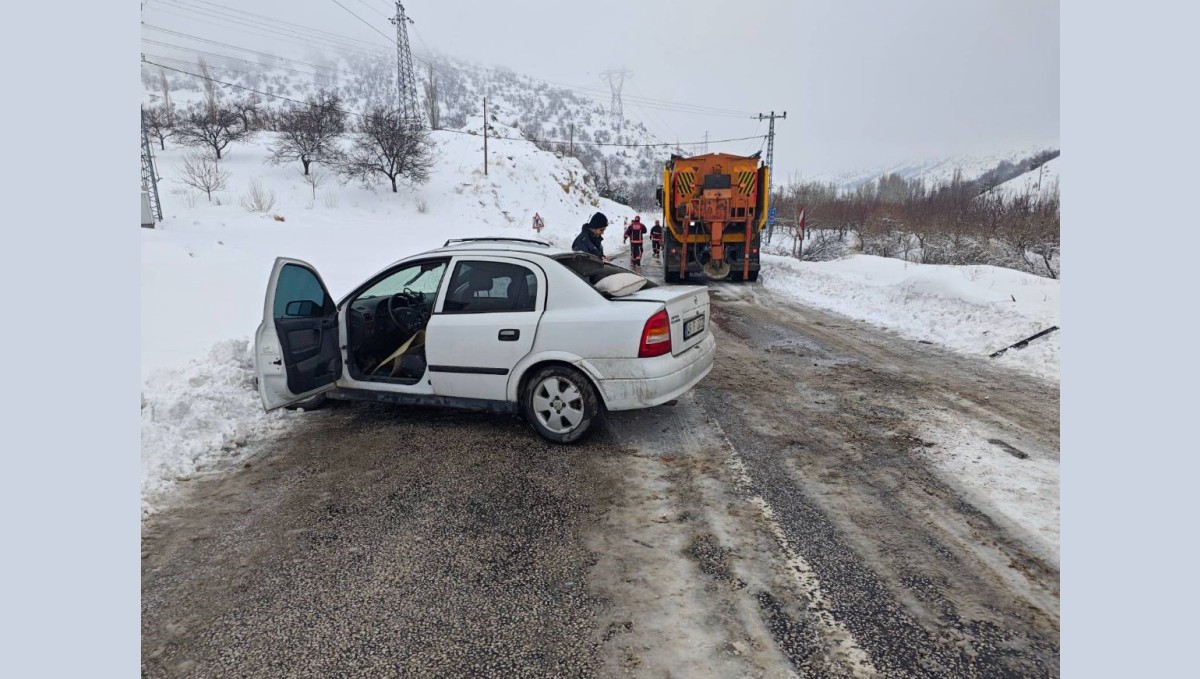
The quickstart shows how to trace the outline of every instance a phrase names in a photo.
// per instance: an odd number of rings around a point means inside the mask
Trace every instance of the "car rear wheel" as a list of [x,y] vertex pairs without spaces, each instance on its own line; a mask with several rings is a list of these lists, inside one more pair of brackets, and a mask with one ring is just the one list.
[[563,366],[549,366],[538,371],[529,381],[522,397],[522,409],[528,422],[543,438],[558,443],[573,443],[583,439],[599,421],[602,415],[602,410],[596,390],[588,379],[577,370]]

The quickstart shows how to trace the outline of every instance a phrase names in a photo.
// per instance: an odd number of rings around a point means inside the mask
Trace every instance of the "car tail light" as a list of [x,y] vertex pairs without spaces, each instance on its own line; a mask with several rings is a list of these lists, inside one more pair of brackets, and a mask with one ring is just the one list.
[[654,357],[666,354],[671,351],[671,341],[669,319],[665,310],[661,310],[647,320],[643,330],[639,351],[639,358]]

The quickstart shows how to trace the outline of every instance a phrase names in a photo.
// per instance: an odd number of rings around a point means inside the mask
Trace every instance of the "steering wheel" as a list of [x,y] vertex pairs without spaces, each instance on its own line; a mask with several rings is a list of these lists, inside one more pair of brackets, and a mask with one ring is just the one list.
[[389,315],[396,326],[407,332],[415,332],[423,326],[425,319],[424,305],[426,297],[424,293],[406,288],[401,292],[395,293],[389,297],[386,303],[386,307]]

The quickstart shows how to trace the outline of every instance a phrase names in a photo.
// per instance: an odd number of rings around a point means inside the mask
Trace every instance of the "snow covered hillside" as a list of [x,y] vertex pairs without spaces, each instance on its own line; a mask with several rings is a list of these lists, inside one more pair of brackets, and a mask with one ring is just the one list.
[[1055,158],[1038,167],[998,185],[987,193],[993,195],[999,194],[1009,198],[1024,195],[1033,195],[1038,196],[1057,195],[1060,189],[1059,184],[1060,178],[1061,158]]
[[[213,202],[179,182],[185,149],[172,145],[157,154],[164,219],[157,229],[141,231],[141,318],[143,510],[152,512],[176,484],[199,473],[243,463],[242,446],[284,426],[293,413],[263,413],[252,385],[252,335],[261,319],[267,278],[276,256],[296,257],[315,265],[335,298],[399,258],[441,245],[447,238],[495,235],[539,237],[568,247],[587,218],[599,208],[618,224],[636,214],[627,207],[599,198],[583,178],[584,170],[577,160],[539,151],[529,141],[490,140],[488,176],[482,173],[482,138],[436,131],[437,159],[429,184],[395,194],[383,187],[374,190],[339,183],[332,175],[315,192],[302,180],[299,164],[276,166],[265,164],[270,134],[262,133],[254,143],[231,146],[220,166],[231,174],[227,189],[214,193]],[[246,211],[239,203],[253,180],[275,195],[276,203],[266,214]],[[547,224],[540,236],[530,228],[535,209]],[[616,250],[620,235],[610,230],[606,246]]]
[[[503,69],[490,69],[449,56],[417,54],[416,73],[421,85],[419,97],[424,107],[428,99],[424,86],[432,76],[436,83],[442,129],[482,132],[482,97],[488,95],[488,116],[496,136],[544,141],[574,141],[574,154],[598,177],[606,161],[609,175],[618,180],[657,179],[657,172],[670,153],[666,147],[648,148],[644,144],[667,142],[654,136],[641,121],[616,119],[606,111],[608,94],[568,88]],[[259,57],[255,62],[212,56],[205,57],[214,78],[265,93],[260,95],[225,85],[216,87],[218,101],[253,100],[260,108],[277,109],[289,103],[278,96],[299,101],[323,88],[339,93],[349,111],[362,112],[372,105],[395,102],[395,54],[334,53],[313,47],[304,59]],[[200,79],[143,63],[142,72],[145,104],[152,106],[162,105],[160,76],[166,75],[173,107],[177,109],[204,100]],[[155,55],[149,60],[192,73],[198,72],[197,60]],[[636,148],[596,146],[586,142],[640,145]],[[560,145],[565,152],[570,144]]]
[[[829,262],[803,262],[787,257],[764,255],[763,286],[793,299],[891,329],[904,337],[938,344],[969,355],[982,357],[1059,323],[1060,281],[999,267],[917,264],[897,259],[860,255]],[[1059,378],[1059,334],[1055,332],[1034,342],[1022,350],[1010,350],[996,359],[999,363],[1057,382]]]
[[843,191],[852,191],[885,175],[894,174],[909,180],[923,181],[927,187],[949,183],[958,171],[963,181],[974,181],[1004,163],[1015,165],[1029,158],[1057,147],[1057,144],[1038,144],[992,153],[965,154],[933,159],[905,162],[886,167],[837,173],[818,174],[807,179],[816,182],[833,184]]

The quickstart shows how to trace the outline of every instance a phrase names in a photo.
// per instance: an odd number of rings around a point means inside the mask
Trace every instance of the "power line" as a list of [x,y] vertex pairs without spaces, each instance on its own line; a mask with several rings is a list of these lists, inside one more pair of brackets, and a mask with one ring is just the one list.
[[[303,61],[275,55],[271,53],[263,52],[218,41],[199,37],[146,24],[145,27],[154,30],[189,39],[216,45],[235,50],[287,62],[315,67],[346,74],[351,75],[334,67],[318,65]],[[183,50],[194,50],[194,48],[178,46],[142,38],[142,40],[165,46]]]
[[[316,28],[263,15],[205,0],[161,0],[170,4],[192,5],[198,3],[217,9],[197,8],[197,11],[205,11],[224,16],[232,16],[229,12],[240,14],[258,21],[265,21],[289,27],[283,30],[297,31],[324,36],[342,42],[359,44],[378,49],[378,45],[366,42],[360,39]],[[240,20],[245,20],[245,17],[234,17]]]
[[[663,137],[665,139],[670,137],[668,136],[673,136],[678,137],[676,130],[669,124],[659,117],[658,113],[652,109],[643,109],[652,115],[654,119],[661,123],[668,133],[674,133]],[[640,103],[630,101],[639,108],[643,108]],[[634,85],[630,85],[637,91],[638,91]]]
[[[295,80],[276,74],[268,74],[256,71],[241,70],[212,64],[207,64],[208,68],[242,76],[258,76],[267,79],[282,78],[292,84],[296,84]],[[193,64],[191,60],[169,57],[162,55],[148,53],[147,56],[157,59],[182,64]],[[292,69],[288,69],[300,75],[306,75],[315,78],[323,77],[323,74],[299,71]]]
[[[384,55],[381,46],[346,36],[242,10],[206,0],[162,0],[162,2],[208,16],[218,18],[240,26],[246,26],[278,36],[299,39],[302,46],[310,46],[314,37],[327,43],[339,43],[330,46],[371,55]],[[691,104],[647,97],[641,94],[627,97],[633,103],[641,103],[643,108],[719,117],[754,118],[752,113],[703,105]],[[611,92],[523,75],[527,79],[556,86],[596,99]],[[185,6],[191,3],[197,3],[292,28],[278,29],[245,23],[245,17],[235,17],[219,11]],[[385,33],[337,0],[332,0],[358,20],[389,41],[390,46],[396,46],[396,40]],[[494,69],[463,65],[470,70],[493,75]],[[417,29],[418,39],[429,52],[434,52]],[[414,56],[419,61],[442,72],[434,63]],[[366,5],[370,9],[384,17],[382,12]],[[312,34],[303,36],[296,31]]]
[[[262,26],[248,23],[237,18],[218,17],[188,8],[183,9],[187,12],[195,12],[204,16],[212,16],[225,24],[208,21],[194,17],[188,14],[181,14],[165,8],[159,11],[169,15],[184,17],[192,21],[242,32],[259,37],[264,37],[300,46],[309,47],[316,45],[327,48],[335,49],[362,54],[372,54],[367,49],[338,42],[333,39],[322,36],[300,34],[295,32],[286,31],[267,26]],[[382,46],[376,46],[376,50],[382,50]]]
[[375,12],[385,19],[390,18],[386,14],[375,8],[369,4],[364,0],[357,0],[361,4]]
[[[633,97],[654,105],[677,107],[683,109],[693,109],[697,112],[708,111],[741,118],[742,117],[755,118],[754,114],[747,112],[701,105],[681,103],[641,96]],[[529,79],[553,85],[571,90],[581,90],[593,92],[600,94],[609,94],[609,91],[600,89],[574,85],[528,76],[523,76]]]
[[330,0],[360,21],[382,36],[386,39],[393,43],[396,43],[394,39],[381,31],[372,24],[354,12],[337,0]]
[[[322,41],[328,46],[370,56],[384,56],[383,48],[374,44],[280,20],[240,10],[229,9],[253,17],[284,24],[316,35],[304,35],[292,30],[284,30],[244,23],[240,17],[207,13],[199,9],[185,8],[191,11],[217,18],[235,25],[252,28],[256,31],[283,38],[287,42],[310,47],[314,39]],[[622,95],[622,101],[626,99],[646,110],[651,109],[697,115],[738,118],[755,118],[749,114],[727,109],[669,101],[637,95],[632,96]],[[596,89],[548,80],[525,75],[519,77],[568,90],[582,96],[598,100],[606,92]],[[340,3],[333,1],[357,19],[388,40],[393,46],[397,44],[395,40]],[[470,65],[460,64],[461,69],[474,71],[492,77],[496,70]],[[445,76],[445,71],[439,66],[430,61],[414,55],[415,59]],[[198,40],[207,41],[206,39],[177,32],[171,34]],[[433,52],[418,30],[418,38],[429,52]],[[216,7],[226,6],[201,0],[192,0]],[[146,26],[154,30],[168,30],[150,25]],[[162,0],[170,3],[178,0]],[[354,43],[353,47],[343,43]]]
[[[264,67],[262,63],[234,57],[224,54],[175,45],[146,38],[141,38],[142,43],[171,48],[198,55],[208,56],[227,61],[234,61],[257,67]],[[321,77],[331,75],[327,73],[316,73],[280,65],[269,66],[267,67],[315,77]],[[332,70],[334,75],[340,74],[350,75],[352,74],[329,67],[303,62],[303,65],[318,69]],[[158,58],[184,63],[191,63],[192,60],[158,55]],[[258,72],[248,72],[246,73],[268,78],[275,77],[279,74],[270,74]]]
[[[282,61],[318,67],[330,70],[339,70],[333,67],[321,66],[298,60],[280,56],[274,54],[251,49],[223,42],[163,28],[148,24],[143,24],[144,28],[191,40],[210,44],[252,54],[263,56]],[[170,47],[189,50],[195,48],[164,44],[162,45]]]
[[[574,144],[581,144],[606,147],[643,148],[670,147],[675,145],[675,142],[666,143],[626,144],[620,143],[581,141],[575,140]],[[299,104],[305,104],[306,102],[282,95],[269,93],[249,87],[216,79],[210,78],[215,83]],[[151,65],[198,78],[203,78],[204,76],[188,71],[159,63],[143,58],[143,62]],[[710,140],[709,143],[727,143],[760,138],[759,134],[744,137]],[[476,136],[467,131],[446,129],[439,132]],[[542,143],[555,144],[566,144],[570,142],[563,140],[541,140]],[[362,113],[351,111],[345,111],[349,115],[365,117]],[[511,139],[511,141],[524,141],[533,143],[525,139]],[[684,144],[697,144],[702,142],[680,142]]]

